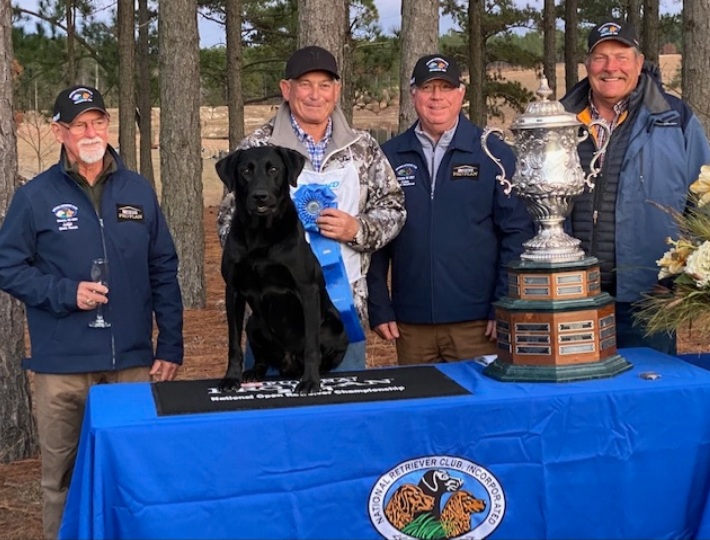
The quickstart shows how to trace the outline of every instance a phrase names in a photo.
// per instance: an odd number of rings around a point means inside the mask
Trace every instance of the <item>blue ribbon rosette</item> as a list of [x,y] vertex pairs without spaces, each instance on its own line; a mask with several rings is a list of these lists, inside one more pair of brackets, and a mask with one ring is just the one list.
[[316,222],[321,211],[327,208],[337,208],[336,196],[328,186],[316,184],[309,184],[300,187],[292,197],[300,219],[305,229],[309,233],[310,245],[323,270],[327,291],[331,300],[340,314],[351,344],[364,340],[365,336],[355,308],[351,289],[342,258],[340,242],[322,236]]

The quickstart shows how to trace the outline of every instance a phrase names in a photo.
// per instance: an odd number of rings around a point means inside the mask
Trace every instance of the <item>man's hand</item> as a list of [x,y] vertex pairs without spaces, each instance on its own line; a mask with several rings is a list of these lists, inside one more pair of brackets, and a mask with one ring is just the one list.
[[497,336],[496,321],[494,320],[488,320],[485,335],[490,341],[495,341],[497,340]]
[[316,221],[320,230],[320,234],[326,237],[343,242],[350,242],[354,239],[359,229],[360,224],[356,218],[345,212],[334,208],[329,208],[321,211]]
[[156,359],[153,364],[149,373],[152,381],[156,382],[171,381],[176,377],[179,365],[168,361]]
[[374,330],[380,338],[390,341],[393,341],[400,337],[396,321],[388,321],[390,322],[383,323],[374,328]]
[[107,297],[108,289],[106,286],[96,282],[83,281],[79,283],[77,290],[77,307],[82,310],[92,310],[96,308],[97,304],[105,304],[109,301]]

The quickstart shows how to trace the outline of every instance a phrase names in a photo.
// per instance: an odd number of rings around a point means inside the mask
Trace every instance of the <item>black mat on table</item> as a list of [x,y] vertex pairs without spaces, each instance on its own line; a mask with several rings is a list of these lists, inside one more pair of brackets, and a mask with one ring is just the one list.
[[322,377],[320,392],[308,396],[292,393],[298,381],[272,378],[263,382],[243,385],[238,391],[220,392],[217,387],[220,379],[166,382],[152,383],[152,391],[159,416],[181,414],[262,409],[331,404],[466,395],[471,393],[433,366],[414,366],[416,367],[390,368],[329,374]]

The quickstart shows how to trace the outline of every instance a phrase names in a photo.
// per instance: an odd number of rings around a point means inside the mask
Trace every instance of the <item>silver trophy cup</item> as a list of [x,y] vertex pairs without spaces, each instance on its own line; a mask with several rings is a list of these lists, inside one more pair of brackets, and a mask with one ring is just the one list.
[[[513,140],[507,139],[503,130],[495,127],[486,128],[481,138],[482,149],[500,168],[502,174],[496,177],[505,188],[506,195],[512,191],[524,200],[528,211],[538,226],[538,232],[533,238],[523,244],[525,249],[520,259],[531,261],[556,263],[582,260],[585,255],[580,247],[581,241],[570,236],[563,229],[564,221],[571,211],[574,198],[581,194],[587,186],[592,191],[594,185],[593,180],[600,171],[597,162],[606,149],[609,139],[609,130],[602,122],[591,123],[606,132],[603,146],[596,151],[590,164],[590,173],[585,176],[576,147],[590,135],[589,128],[580,122],[574,114],[566,112],[560,102],[547,100],[552,93],[544,76],[537,94],[541,99],[529,104],[525,113],[516,117],[510,128],[513,135]],[[508,179],[501,161],[490,152],[486,141],[491,133],[497,133],[504,142],[511,146],[516,156],[516,167],[512,181]]]

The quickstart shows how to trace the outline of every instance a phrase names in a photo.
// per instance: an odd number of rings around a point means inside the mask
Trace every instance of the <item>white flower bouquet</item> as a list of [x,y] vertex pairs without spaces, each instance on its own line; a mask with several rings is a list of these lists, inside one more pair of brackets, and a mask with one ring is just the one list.
[[[679,228],[679,239],[667,238],[670,248],[657,263],[660,269],[658,276],[660,282],[666,284],[645,295],[644,299],[637,303],[636,320],[645,327],[648,334],[675,331],[688,327],[710,313],[710,203],[710,165],[703,165],[697,180],[690,186],[692,206],[684,213],[670,211]],[[701,334],[710,334],[710,325],[698,323],[695,327]]]

